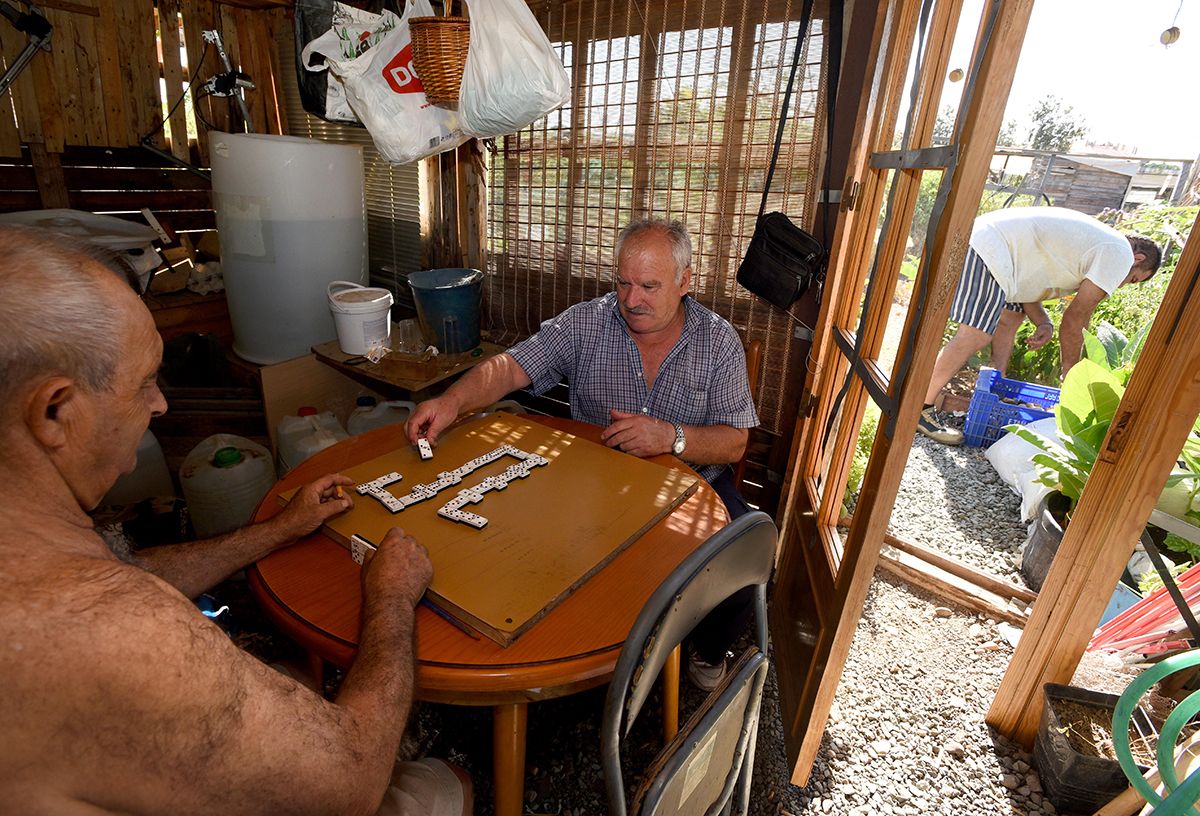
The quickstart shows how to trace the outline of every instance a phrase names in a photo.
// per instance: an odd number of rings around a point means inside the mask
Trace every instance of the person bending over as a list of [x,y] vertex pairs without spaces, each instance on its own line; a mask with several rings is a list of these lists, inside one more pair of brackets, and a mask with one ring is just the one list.
[[1095,219],[1075,211],[1055,206],[997,210],[975,220],[963,270],[950,310],[950,319],[960,324],[954,336],[938,355],[917,427],[921,433],[945,445],[962,444],[963,432],[940,424],[933,414],[934,399],[974,354],[991,342],[994,367],[1005,373],[1016,333],[1026,316],[1038,327],[1026,343],[1034,350],[1053,340],[1054,326],[1042,302],[1074,293],[1059,327],[1062,376],[1080,359],[1084,331],[1097,305],[1120,286],[1147,281],[1158,270],[1162,251],[1151,239],[1138,235],[1125,235]]

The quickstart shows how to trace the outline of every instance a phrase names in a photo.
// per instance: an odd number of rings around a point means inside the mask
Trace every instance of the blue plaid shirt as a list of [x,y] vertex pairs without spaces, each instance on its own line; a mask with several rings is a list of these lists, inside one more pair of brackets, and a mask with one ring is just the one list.
[[[618,306],[615,292],[571,307],[543,323],[537,333],[508,350],[529,377],[533,394],[541,394],[565,379],[569,382],[572,418],[600,426],[610,425],[610,408],[629,413],[641,413],[675,424],[700,426],[723,425],[751,429],[759,423],[747,380],[744,349],[733,326],[689,297],[684,297],[685,321],[681,336],[665,358],[649,392],[643,379],[641,356]],[[704,479],[712,481],[726,466],[704,465],[695,468]]]

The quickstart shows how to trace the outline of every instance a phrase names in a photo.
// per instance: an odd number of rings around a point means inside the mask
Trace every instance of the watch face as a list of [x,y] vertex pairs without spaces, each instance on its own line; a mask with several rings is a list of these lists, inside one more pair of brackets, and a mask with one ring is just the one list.
[[681,454],[683,452],[685,445],[683,440],[679,440],[677,439],[674,443],[672,449],[674,454],[677,455]]

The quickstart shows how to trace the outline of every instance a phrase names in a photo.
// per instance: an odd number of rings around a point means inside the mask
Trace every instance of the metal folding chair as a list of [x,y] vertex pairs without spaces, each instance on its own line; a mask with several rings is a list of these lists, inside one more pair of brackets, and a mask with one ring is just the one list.
[[[692,815],[747,811],[759,710],[767,669],[766,589],[776,558],[777,531],[770,517],[759,511],[741,517],[715,534],[674,571],[653,594],[640,613],[621,652],[608,693],[601,733],[603,769],[612,816],[683,814]],[[735,661],[722,684],[710,694],[648,768],[629,802],[621,769],[621,749],[668,656],[701,619],[725,599],[746,586],[755,586],[755,640]]]

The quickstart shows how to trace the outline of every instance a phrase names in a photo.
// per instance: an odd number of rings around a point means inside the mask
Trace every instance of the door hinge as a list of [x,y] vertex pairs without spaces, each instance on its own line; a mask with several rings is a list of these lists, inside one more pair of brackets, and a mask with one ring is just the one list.
[[858,181],[853,181],[848,186],[849,190],[848,194],[844,194],[842,198],[842,208],[847,211],[853,211],[858,202],[860,193],[860,185]]
[[805,391],[801,398],[799,408],[799,415],[807,418],[811,418],[815,412],[817,401],[812,392]]

